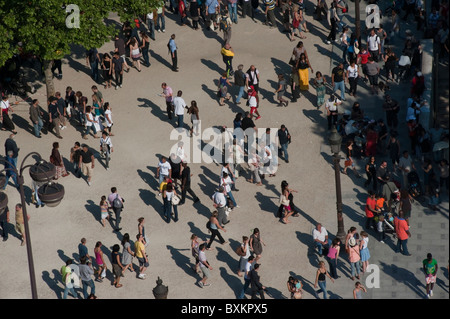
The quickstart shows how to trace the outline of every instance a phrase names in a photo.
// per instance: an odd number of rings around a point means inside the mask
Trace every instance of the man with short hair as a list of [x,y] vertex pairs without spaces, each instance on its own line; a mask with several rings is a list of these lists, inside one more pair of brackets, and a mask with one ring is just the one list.
[[219,7],[220,10],[220,6],[217,0],[206,0],[205,5],[205,10],[206,20],[205,25],[206,23],[206,29],[211,32],[211,25],[213,25],[215,31],[218,27],[216,21],[217,11]]
[[277,27],[275,16],[275,8],[276,4],[275,0],[263,0],[265,7],[265,11],[266,19],[264,23],[262,24],[267,25],[269,25],[268,21],[269,22],[271,23],[270,28],[272,29],[276,27]]
[[95,273],[92,267],[92,263],[88,261],[86,256],[82,256],[84,257],[80,257],[80,266],[79,264],[80,277],[83,287],[83,295],[86,300],[89,296],[87,292],[87,288],[90,287],[90,295],[95,295],[95,284],[91,276]]
[[49,98],[48,113],[49,111],[49,126],[51,127],[53,123],[53,125],[54,131],[55,129],[55,134],[57,138],[62,139],[62,137],[60,134],[60,122],[61,124],[60,117],[60,113],[58,109],[57,101],[58,99],[57,98],[53,96]]
[[79,167],[81,167],[81,173],[86,176],[87,176],[87,183],[90,187],[93,170],[95,166],[95,160],[94,156],[92,152],[86,144],[82,144],[82,149],[80,153],[79,163]]
[[434,285],[436,282],[436,276],[438,268],[438,264],[436,260],[433,258],[431,253],[427,253],[427,258],[423,260],[423,268],[426,278],[426,288],[427,298],[431,298],[433,295],[433,289]]
[[238,67],[237,71],[234,74],[234,85],[236,85],[239,89],[239,91],[235,101],[235,105],[236,103],[238,105],[242,103],[240,101],[244,94],[245,88],[246,75],[245,74],[243,71],[243,66],[241,63]]
[[184,110],[188,108],[183,98],[182,97],[182,92],[180,89],[177,93],[177,96],[173,99],[174,109],[174,113],[177,117],[177,126],[178,128],[182,128],[184,124]]
[[5,145],[4,143],[5,151],[5,155],[7,155],[11,150],[12,154],[12,158],[14,162],[15,167],[17,167],[18,153],[20,149],[21,148],[18,148],[17,144],[14,139],[15,139],[15,134],[10,134],[9,138],[5,140]]
[[161,86],[163,90],[163,91],[161,94],[161,96],[165,98],[166,106],[166,110],[168,115],[168,119],[171,120],[172,118],[172,113],[174,108],[173,101],[173,91],[171,87],[169,86],[164,82]]
[[8,231],[10,219],[10,212],[8,206],[6,206],[0,213],[0,226],[2,229],[2,233],[3,241],[7,241],[8,237]]
[[345,96],[345,80],[347,77],[347,73],[342,62],[339,62],[338,66],[334,67],[332,71],[332,77],[331,75],[332,81],[331,86],[333,87],[333,91],[332,94],[333,94],[339,89],[341,93],[341,99],[342,101],[346,101]]
[[265,299],[264,294],[265,286],[262,285],[260,281],[260,277],[258,273],[259,272],[260,264],[256,263],[255,264],[249,274],[251,287],[252,291],[252,299],[257,299],[256,296],[259,292],[260,298],[261,299]]
[[165,156],[162,156],[160,161],[158,163],[156,174],[156,178],[160,179],[159,180],[159,186],[163,181],[166,176],[167,177],[171,178],[172,169],[170,164]]
[[200,270],[202,271],[203,277],[198,283],[198,284],[201,288],[206,287],[211,285],[206,281],[208,280],[210,276],[210,270],[214,269],[212,268],[207,260],[205,252],[207,246],[206,243],[202,243],[199,247],[199,254],[198,258],[199,260]]
[[78,246],[79,259],[81,260],[82,257],[89,258],[89,259],[92,263],[92,259],[88,253],[88,249],[86,245],[87,240],[85,239],[87,238],[82,238]]
[[244,285],[238,298],[239,299],[244,299],[246,289],[250,286],[251,281],[249,276],[250,274],[250,272],[253,268],[254,256],[252,255],[250,255],[246,262],[244,276]]
[[118,194],[116,186],[111,188],[111,193],[108,197],[108,199],[110,206],[113,210],[115,215],[116,224],[116,228],[113,230],[119,232],[122,228],[118,227],[121,219],[120,215],[123,209],[123,207],[124,199]]
[[248,70],[247,69],[246,76],[246,86],[247,88],[251,86],[253,86],[255,91],[258,92],[259,88],[260,77],[259,70],[253,65],[252,64]]
[[365,225],[365,229],[369,230],[371,226],[372,227],[376,230],[376,225],[374,219],[374,218],[379,212],[379,211],[376,204],[377,202],[375,196],[376,195],[374,191],[370,190],[368,191],[369,195],[366,201],[365,209],[366,219]]
[[115,52],[112,61],[113,68],[109,69],[111,74],[114,70],[115,86],[116,91],[120,86],[120,88],[122,87],[123,79],[123,75],[124,65],[126,65],[125,59],[123,57],[122,58],[118,52]]
[[169,51],[171,55],[172,63],[172,71],[176,72],[180,71],[178,70],[177,61],[178,61],[177,56],[177,47],[175,41],[175,34],[172,34],[170,39],[168,43]]
[[98,82],[99,78],[99,72],[98,65],[101,60],[99,56],[98,50],[96,48],[92,48],[86,51],[86,64],[91,67],[91,69],[92,75],[91,73],[92,79],[96,82]]
[[56,103],[58,108],[60,123],[60,129],[62,130],[66,128],[65,124],[66,108],[66,103],[64,99],[65,98],[62,98],[61,94],[59,91],[55,93],[55,96],[57,100]]
[[321,258],[323,255],[323,248],[328,249],[331,245],[331,239],[328,238],[328,233],[325,227],[323,227],[321,223],[318,223],[312,233],[313,239],[317,248],[318,248],[318,252]]
[[129,67],[126,61],[126,48],[125,41],[117,35],[116,34],[114,41],[114,53],[118,53],[118,56],[123,59],[123,63],[126,67],[128,73]]
[[386,94],[385,97],[385,101],[383,104],[383,108],[386,113],[386,123],[390,130],[396,130],[398,125],[398,119],[399,105],[397,101],[391,98],[390,94]]
[[185,203],[186,193],[187,191],[193,197],[194,203],[194,204],[200,201],[198,197],[196,195],[191,188],[191,178],[194,174],[191,174],[190,168],[185,161],[182,164],[183,169],[181,175],[181,183],[182,197],[180,203],[179,201],[179,205],[181,205]]
[[387,182],[387,178],[389,175],[389,173],[386,160],[383,160],[381,164],[378,166],[377,170],[377,174],[376,174],[378,181],[377,186],[378,184],[379,189],[382,189],[383,187]]
[[33,123],[34,133],[37,138],[41,138],[41,131],[43,127],[43,121],[42,117],[44,113],[43,112],[41,108],[37,99],[34,99],[29,109],[30,119]]
[[404,150],[402,157],[400,158],[398,166],[401,171],[402,171],[403,179],[403,187],[406,188],[408,187],[408,180],[407,176],[413,169],[416,170],[412,159],[409,155],[408,151]]
[[277,134],[279,139],[280,146],[279,151],[280,156],[283,155],[286,163],[289,163],[289,157],[287,149],[290,142],[291,137],[288,130],[284,124],[282,124],[280,129],[279,129]]
[[381,44],[380,39],[376,32],[375,28],[372,28],[367,38],[367,43],[369,52],[374,61],[377,62],[379,61],[379,57],[381,53]]
[[218,222],[222,227],[228,223],[229,223],[227,212],[226,209],[227,204],[227,200],[224,193],[224,187],[220,186],[218,190],[212,195],[211,200],[212,198],[214,208],[217,210],[218,214]]

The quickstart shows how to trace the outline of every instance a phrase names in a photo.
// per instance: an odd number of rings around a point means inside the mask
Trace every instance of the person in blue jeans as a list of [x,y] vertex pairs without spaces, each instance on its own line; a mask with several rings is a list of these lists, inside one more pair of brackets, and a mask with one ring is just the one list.
[[313,239],[318,250],[319,255],[322,256],[323,254],[323,248],[329,249],[331,245],[332,241],[328,237],[328,233],[326,229],[319,223],[318,223],[312,233]]
[[289,155],[287,149],[290,142],[291,137],[285,125],[283,124],[278,131],[277,135],[278,135],[280,146],[280,150],[279,154],[284,156],[285,163],[289,163]]
[[345,98],[345,81],[347,78],[347,73],[342,62],[340,62],[332,71],[332,77],[331,75],[332,80],[333,94],[338,90],[340,90],[341,94],[341,100],[343,101],[347,100]]
[[237,0],[228,0],[228,11],[230,14],[230,19],[231,19],[233,23],[237,24],[238,23],[237,6]]
[[80,277],[83,287],[83,295],[86,300],[89,296],[88,291],[88,286],[90,289],[90,295],[95,295],[95,284],[91,276],[94,275],[94,271],[91,264],[87,258],[87,256],[82,256],[84,257],[80,257],[80,266],[79,264]]
[[327,275],[331,280],[333,282],[335,281],[334,280],[330,275],[326,269],[324,260],[319,262],[319,267],[317,271],[316,276],[314,288],[317,288],[318,285],[320,289],[317,291],[315,291],[315,295],[317,299],[318,298],[318,294],[322,292],[323,292],[323,299],[327,299],[326,279]]
[[172,205],[172,200],[174,195],[175,197],[177,194],[174,188],[172,183],[168,183],[165,190],[163,194],[164,206],[164,214],[167,223],[170,223],[172,213],[172,209],[173,207],[174,218],[174,222],[178,222],[178,214],[177,205]]
[[238,297],[238,299],[244,299],[246,289],[250,286],[251,281],[249,275],[250,272],[253,266],[253,262],[255,257],[253,255],[249,256],[249,257],[245,266],[244,280],[244,284],[242,289]]
[[92,77],[95,82],[98,82],[99,78],[99,71],[98,67],[100,59],[98,52],[96,48],[92,48],[86,52],[86,60],[87,64],[91,66]]
[[234,85],[238,87],[239,89],[238,95],[237,96],[235,100],[235,102],[238,106],[241,102],[240,101],[244,94],[245,90],[245,86],[246,76],[244,72],[243,71],[243,66],[241,63],[238,67],[237,71],[234,74]]

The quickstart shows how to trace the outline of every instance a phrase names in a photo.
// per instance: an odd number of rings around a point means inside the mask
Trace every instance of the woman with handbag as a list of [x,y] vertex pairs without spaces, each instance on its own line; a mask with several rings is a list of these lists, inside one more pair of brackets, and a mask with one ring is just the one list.
[[163,193],[164,205],[164,214],[167,223],[170,223],[171,218],[172,214],[172,207],[173,209],[174,222],[178,222],[178,214],[177,205],[179,201],[179,197],[177,197],[177,194],[175,189],[174,188],[172,183],[167,183],[166,188]]
[[262,245],[266,246],[265,245],[261,238],[260,232],[258,228],[253,229],[253,233],[250,237],[250,239],[249,243],[251,251],[255,254],[255,263],[257,263],[261,257],[263,249]]
[[247,236],[243,236],[243,243],[238,248],[239,256],[240,254],[239,267],[237,273],[239,277],[242,277],[242,272],[245,273],[245,267],[249,258],[251,254],[249,246],[249,239]]
[[52,152],[50,157],[50,161],[56,168],[56,175],[54,179],[57,180],[60,176],[65,177],[69,175],[71,175],[66,171],[62,157],[60,154],[59,149],[59,144],[58,142],[54,142]]

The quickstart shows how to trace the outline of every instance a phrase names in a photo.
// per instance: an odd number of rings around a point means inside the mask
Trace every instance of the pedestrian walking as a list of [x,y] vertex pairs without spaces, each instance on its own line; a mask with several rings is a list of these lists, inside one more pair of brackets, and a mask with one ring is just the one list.
[[380,70],[380,68],[377,62],[375,62],[375,59],[371,57],[368,58],[368,62],[366,65],[366,70],[369,81],[369,83],[371,87],[371,94],[373,95],[377,95],[379,87],[378,82],[378,78]]
[[248,236],[243,236],[241,245],[238,248],[239,256],[240,256],[238,269],[237,273],[239,277],[242,277],[242,273],[245,273],[245,267],[249,258],[251,254],[249,244],[249,240]]
[[247,69],[246,76],[246,83],[245,85],[248,89],[248,87],[253,86],[255,91],[257,92],[259,91],[260,75],[259,70],[253,65],[252,64],[248,70]]
[[277,26],[276,20],[275,17],[275,13],[276,1],[274,0],[263,0],[263,2],[265,6],[265,17],[266,15],[265,22],[262,24],[266,25],[270,25],[270,29],[278,27]]
[[192,126],[190,130],[190,136],[191,138],[194,133],[194,130],[197,137],[199,134],[200,117],[199,116],[199,109],[195,100],[193,100],[192,102],[191,100],[191,105],[188,109],[187,113],[190,114],[191,114],[191,120]]
[[[84,299],[88,299],[90,295],[95,295],[95,284],[92,278],[94,274],[94,270],[90,261],[86,256],[82,256],[84,257],[80,257],[80,263],[79,267],[80,277],[83,287],[83,293]],[[88,286],[90,289],[90,293],[89,295],[88,292]]]
[[347,175],[347,170],[350,166],[353,171],[356,177],[359,178],[362,176],[358,173],[354,164],[353,157],[353,149],[354,141],[350,139],[350,140],[347,141],[346,148],[346,155],[347,155],[346,159],[344,163],[344,168],[342,172]]
[[177,128],[182,128],[184,125],[184,109],[188,109],[188,108],[183,98],[182,97],[182,93],[183,93],[180,89],[177,93],[177,96],[173,99],[174,109],[174,113],[177,117]]
[[10,212],[8,206],[7,206],[1,211],[0,216],[0,226],[2,230],[1,234],[3,238],[3,242],[7,241],[8,239],[8,232],[10,228],[9,224],[10,220]]
[[375,162],[375,157],[371,156],[365,166],[365,171],[367,176],[367,180],[364,184],[364,187],[367,187],[372,181],[372,190],[373,192],[377,191],[377,180],[378,180],[376,175],[377,173],[377,166]]
[[331,2],[330,8],[328,9],[327,14],[327,20],[330,27],[330,32],[326,39],[326,43],[329,44],[336,41],[336,37],[337,25],[340,20],[337,14],[336,6],[335,2]]
[[309,74],[308,69],[311,69],[311,72],[313,72],[313,68],[311,67],[310,62],[306,54],[305,53],[301,53],[299,59],[297,63],[297,66],[299,74],[299,80],[300,86],[299,84],[299,89],[303,91],[308,91],[309,89]]
[[61,177],[65,177],[69,175],[70,175],[66,170],[63,159],[59,151],[59,145],[58,141],[53,143],[53,148],[50,157],[50,161],[56,168],[56,174],[54,178],[54,180],[56,180]]
[[107,131],[110,137],[115,135],[111,133],[113,124],[112,116],[112,112],[111,107],[109,102],[105,102],[103,106],[104,110],[104,117],[106,122],[106,126],[105,131]]
[[138,260],[139,264],[139,274],[136,276],[140,279],[146,279],[146,274],[144,273],[149,266],[148,257],[146,252],[144,242],[143,244],[144,239],[142,235],[137,233],[136,237],[135,246],[135,256]]
[[374,220],[375,216],[379,214],[381,212],[380,211],[377,207],[376,198],[376,194],[373,190],[369,190],[368,193],[369,196],[367,198],[365,208],[366,220],[365,225],[365,229],[369,230],[371,228],[376,229],[375,221]]
[[179,71],[178,64],[178,53],[177,46],[175,42],[175,34],[172,34],[167,46],[168,46],[169,50],[169,54],[171,55],[172,63],[172,71],[177,72]]
[[3,188],[4,191],[9,183],[9,179],[12,178],[14,185],[18,190],[20,186],[18,183],[16,170],[17,170],[16,164],[16,160],[13,157],[13,151],[8,151],[5,158],[4,167],[6,171],[5,174],[6,179]]
[[39,104],[39,102],[37,99],[33,99],[32,103],[29,109],[30,119],[32,123],[34,129],[34,133],[37,138],[41,138],[41,131],[44,125],[43,122],[43,111]]
[[278,83],[277,88],[274,93],[277,95],[277,99],[279,102],[277,106],[283,106],[287,107],[290,101],[283,99],[283,97],[286,91],[286,88],[287,84],[283,74],[278,74]]
[[[118,52],[115,52],[113,57],[112,60],[112,66],[114,66],[110,69],[111,75],[113,71],[114,72],[115,86],[116,91],[119,87],[122,88],[123,80],[123,72],[125,68],[126,62],[125,58],[121,57]],[[127,66],[127,71],[129,68],[129,66]]]
[[106,272],[107,266],[104,260],[104,256],[103,252],[101,248],[103,245],[101,241],[98,241],[95,246],[94,251],[96,263],[97,263],[98,267],[96,274],[96,278],[95,280],[99,282],[103,282],[103,280],[106,276]]
[[[232,21],[228,13],[228,10],[224,10],[221,16],[219,24],[219,30],[224,32],[223,33],[223,38],[224,44],[229,44],[231,40],[232,28]],[[233,4],[236,6],[236,3]],[[236,1],[238,0],[233,0]]]
[[66,105],[65,101],[62,97],[60,92],[58,90],[55,94],[55,98],[58,100],[56,102],[58,110],[60,122],[60,129],[62,130],[66,128],[66,119],[65,121],[66,113]]
[[200,244],[198,236],[196,234],[192,234],[190,240],[191,238],[191,253],[194,258],[195,262],[192,268],[197,274],[199,272],[200,262],[199,258],[200,248]]
[[332,130],[332,127],[336,127],[338,118],[338,106],[342,104],[342,101],[335,97],[333,92],[331,93],[329,97],[325,102],[325,107],[327,114],[328,130]]
[[234,85],[238,87],[239,89],[238,94],[235,100],[235,105],[236,103],[238,105],[242,103],[240,101],[244,94],[245,88],[246,75],[243,71],[243,67],[245,67],[241,64],[240,63],[237,70],[234,74]]
[[81,167],[79,165],[81,154],[81,152],[82,150],[79,142],[75,142],[73,147],[71,148],[70,153],[70,162],[73,163],[73,172],[76,177],[79,178],[81,171],[80,173]]
[[218,237],[219,241],[223,246],[226,242],[227,243],[223,238],[219,231],[219,229],[224,231],[225,233],[226,231],[227,230],[223,228],[218,221],[218,217],[219,215],[217,211],[214,211],[211,216],[208,223],[209,227],[209,231],[211,232],[211,236],[209,241],[206,247],[209,250],[213,241],[214,241],[215,237]]
[[57,102],[57,98],[53,96],[51,96],[48,101],[49,101],[48,109],[49,117],[49,131],[51,131],[54,129],[56,137],[62,140],[62,136],[60,134],[60,114],[58,108]]
[[[15,209],[15,220],[16,224],[15,225],[15,229],[19,235],[21,240],[21,246],[24,246],[26,242],[26,235],[25,228],[23,211],[22,206],[21,204],[16,204]],[[30,220],[30,216],[28,215],[27,214],[27,218],[28,222]]]
[[66,89],[65,99],[66,105],[66,112],[70,120],[72,118],[72,114],[73,108],[76,103],[76,95],[71,86],[67,86]]
[[106,169],[107,171],[109,168],[109,162],[111,158],[111,154],[114,150],[113,145],[110,138],[108,133],[105,131],[101,132],[102,136],[100,139],[100,154],[105,157],[105,161]]
[[302,299],[302,293],[303,295],[302,289],[303,285],[298,279],[291,276],[289,276],[287,284],[288,291],[290,292],[290,299]]
[[362,271],[363,275],[366,271],[369,265],[370,253],[368,247],[369,240],[368,233],[364,231],[361,231],[360,236],[361,239],[359,244],[360,248],[360,252],[362,267]]
[[149,57],[149,53],[150,39],[146,32],[142,31],[140,33],[141,39],[141,44],[139,48],[141,50],[142,56],[144,60],[144,66],[149,67],[150,65]]
[[78,167],[81,167],[81,173],[86,176],[87,176],[87,183],[90,187],[93,172],[95,165],[95,160],[94,156],[92,152],[86,144],[83,144],[82,147],[80,154]]
[[60,273],[62,277],[62,281],[64,285],[64,290],[62,299],[67,299],[68,293],[70,292],[74,298],[78,299],[79,297],[77,292],[75,291],[74,286],[72,282],[73,277],[72,276],[72,270],[70,266],[73,263],[71,259],[68,259],[65,264],[66,265],[63,265],[60,271]]
[[108,202],[106,198],[106,196],[102,196],[101,199],[99,206],[100,206],[101,220],[102,226],[105,227],[105,220],[108,220],[108,222],[110,217],[109,214],[109,207],[110,209]]
[[345,96],[345,79],[347,78],[347,74],[346,70],[345,70],[342,62],[341,62],[334,68],[333,68],[331,77],[332,81],[331,85],[333,88],[332,94],[334,95],[334,93],[338,90],[340,90],[341,94],[340,99],[341,97],[341,101],[346,101]]
[[[112,58],[109,53],[104,53],[102,57],[101,64],[101,68],[103,71],[104,88],[106,89],[111,87],[111,82],[113,78],[111,70],[112,68]],[[69,115],[70,117],[70,112]]]
[[338,279],[339,277],[337,274],[337,266],[340,250],[341,241],[337,238],[334,238],[328,250],[327,258],[326,258],[328,262],[330,270],[330,274],[333,279]]
[[254,228],[253,231],[252,235],[250,237],[249,243],[250,249],[253,253],[255,256],[255,263],[259,261],[262,255],[263,249],[263,245],[266,246],[265,242],[261,239],[261,236],[259,228]]
[[328,276],[333,283],[334,283],[334,279],[331,277],[326,268],[325,263],[324,261],[320,261],[318,269],[317,269],[315,281],[314,288],[317,288],[319,285],[319,290],[315,291],[315,295],[317,299],[319,293],[323,293],[323,299],[327,299],[326,276],[327,278]]
[[260,268],[260,264],[256,263],[256,260],[252,270],[251,269],[249,275],[250,279],[250,283],[252,294],[251,300],[252,299],[257,299],[256,296],[258,294],[260,295],[260,299],[265,299],[264,292],[266,288],[265,286],[261,284],[260,279],[259,273],[258,273]]
[[369,36],[368,34],[367,39],[368,50],[370,54],[370,55],[374,62],[378,62],[381,55],[381,43],[380,38],[376,33],[376,32],[375,28],[371,28]]
[[112,187],[111,189],[111,193],[108,197],[108,201],[110,206],[113,210],[115,215],[116,226],[114,230],[114,231],[119,232],[122,228],[118,227],[121,219],[121,213],[123,209],[125,200],[119,195],[116,187]]
[[98,67],[100,60],[99,54],[97,49],[96,48],[92,48],[86,51],[86,62],[87,66],[90,66],[91,70],[91,75],[92,79],[96,82],[98,82],[99,78],[99,72]]
[[316,90],[317,100],[317,109],[318,109],[325,104],[326,85],[327,83],[325,78],[319,70],[317,73],[316,71],[316,76],[313,81]]
[[121,262],[124,267],[122,273],[123,273],[128,269],[132,272],[134,271],[133,268],[132,258],[135,257],[135,254],[131,249],[130,237],[128,233],[125,233],[122,239],[121,243],[123,248],[122,253],[122,262]]
[[205,252],[206,249],[208,249],[206,243],[202,243],[199,247],[199,253],[198,260],[199,258],[200,270],[202,271],[203,277],[198,283],[198,284],[201,288],[206,287],[211,285],[206,281],[210,278],[210,270],[214,269],[212,268],[207,260]]
[[359,68],[357,64],[356,65],[356,60],[352,59],[350,62],[350,64],[347,68],[348,80],[350,87],[349,91],[349,95],[355,97],[356,95],[357,88],[359,76]]
[[92,129],[93,133],[93,137],[95,138],[99,138],[100,137],[96,134],[99,130],[99,124],[98,122],[93,115],[91,106],[86,106],[86,114],[85,112],[86,120],[86,131],[84,135],[83,134],[83,139],[87,140],[90,132]]
[[[172,183],[168,183],[165,190],[163,191],[164,211],[164,215],[167,223],[170,223],[170,221],[173,215],[174,222],[178,222],[178,202],[174,201],[176,200],[173,198],[178,196],[176,191]],[[173,213],[172,215],[172,211],[173,209]]]
[[231,96],[228,92],[228,88],[231,87],[231,83],[229,82],[227,72],[223,73],[219,79],[218,84],[218,89],[219,105],[221,106],[225,105],[224,100],[230,100]]
[[434,285],[436,282],[437,273],[438,269],[438,265],[437,261],[433,258],[431,253],[427,253],[427,258],[422,261],[424,273],[425,273],[426,290],[427,296],[428,299],[432,297],[433,295],[433,289]]
[[[159,184],[160,186],[165,177],[171,178],[172,170],[170,163],[168,162],[166,157],[164,156],[162,156],[160,161],[158,163],[156,173],[156,178],[159,179]],[[158,193],[161,194],[161,193],[162,192]]]
[[355,283],[355,288],[353,290],[353,298],[356,299],[363,299],[362,296],[362,292],[367,293],[367,290],[359,281]]
[[225,64],[225,70],[227,78],[233,76],[234,74],[232,63],[235,54],[234,50],[229,43],[225,43],[221,50],[222,59]]
[[179,205],[181,205],[185,203],[186,193],[188,192],[191,196],[194,202],[194,204],[200,201],[200,199],[199,199],[191,188],[191,178],[194,174],[191,174],[190,168],[186,162],[183,162],[182,165],[183,168],[181,176],[181,190],[182,194],[181,199]]
[[129,46],[130,57],[132,60],[132,66],[136,68],[139,71],[137,72],[141,72],[140,59],[142,57],[142,53],[140,52],[139,43],[137,39],[133,37],[134,38],[131,38]]
[[354,237],[350,237],[346,245],[346,249],[348,252],[348,256],[351,267],[351,279],[354,280],[356,275],[356,277],[359,281],[360,277],[360,250],[355,238]]
[[252,255],[250,255],[247,260],[246,265],[245,263],[244,280],[244,284],[239,296],[238,299],[244,299],[245,293],[245,292],[250,285],[251,283],[250,275],[250,271],[253,269],[254,261],[254,256]]
[[120,284],[120,279],[123,275],[124,266],[122,265],[119,250],[120,252],[120,246],[117,244],[115,244],[112,249],[111,257],[112,269],[113,267],[114,280],[112,284],[114,287],[119,288],[123,286],[124,285]]
[[145,218],[143,217],[139,217],[137,221],[138,221],[138,234],[141,234],[143,237],[143,242],[145,246],[146,247],[147,247],[149,243],[148,238],[145,231]]

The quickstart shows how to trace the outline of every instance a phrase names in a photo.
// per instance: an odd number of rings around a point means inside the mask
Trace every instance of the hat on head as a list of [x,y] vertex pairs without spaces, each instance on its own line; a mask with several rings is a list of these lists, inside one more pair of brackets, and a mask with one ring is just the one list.
[[352,247],[356,245],[356,241],[354,237],[351,237],[348,242],[350,247],[351,245]]

